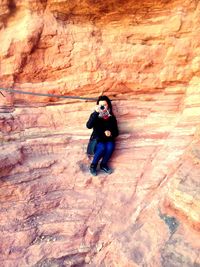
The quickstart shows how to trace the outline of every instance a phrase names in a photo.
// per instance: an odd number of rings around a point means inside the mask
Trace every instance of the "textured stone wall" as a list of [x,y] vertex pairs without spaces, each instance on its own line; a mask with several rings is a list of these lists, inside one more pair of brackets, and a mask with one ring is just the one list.
[[117,140],[115,152],[110,163],[115,172],[109,176],[99,172],[98,177],[91,177],[88,171],[90,162],[85,153],[88,139],[91,131],[86,129],[85,124],[96,103],[89,101],[67,100],[50,97],[41,97],[3,92],[4,96],[0,95],[0,264],[6,267],[78,266],[135,267],[147,266],[166,267],[200,267],[200,201],[199,197],[200,185],[200,138],[200,91],[199,87],[200,75],[200,6],[198,1],[173,1],[155,0],[135,1],[131,0],[123,1],[112,0],[102,1],[79,0],[69,1],[47,0],[34,1],[0,0],[0,87],[13,88],[24,91],[88,97],[96,97],[104,93],[112,99],[113,108],[119,123],[120,135]]

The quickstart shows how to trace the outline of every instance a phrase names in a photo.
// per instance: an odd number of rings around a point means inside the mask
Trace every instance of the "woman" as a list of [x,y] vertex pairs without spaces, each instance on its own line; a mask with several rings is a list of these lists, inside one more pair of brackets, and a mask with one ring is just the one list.
[[106,96],[100,96],[97,101],[97,105],[94,112],[91,114],[89,119],[86,125],[88,129],[93,129],[92,136],[91,134],[90,140],[96,139],[97,141],[92,162],[90,166],[90,173],[95,176],[97,175],[97,166],[101,158],[100,169],[109,174],[113,173],[108,166],[108,162],[114,150],[115,146],[115,139],[118,135],[118,130],[117,121],[112,111],[112,105],[110,99]]

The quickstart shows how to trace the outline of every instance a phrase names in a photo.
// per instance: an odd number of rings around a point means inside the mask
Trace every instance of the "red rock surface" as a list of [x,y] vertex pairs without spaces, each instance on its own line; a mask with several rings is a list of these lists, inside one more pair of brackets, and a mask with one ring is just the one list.
[[33,1],[0,0],[0,87],[12,88],[32,92],[94,97],[104,93],[112,98],[114,110],[118,120],[120,131],[115,152],[111,161],[114,173],[108,176],[101,173],[95,178],[88,173],[88,166],[90,162],[85,153],[90,131],[86,129],[85,124],[94,106],[94,102],[15,94],[2,91],[5,97],[0,95],[0,126],[1,130],[0,177],[0,265],[6,267],[44,266],[137,267],[200,267],[200,185],[199,179],[200,175],[200,92],[199,88],[200,74],[200,21],[200,6],[198,1],[167,1],[155,0],[135,1],[131,0],[123,1],[112,0],[102,1],[77,0],[71,1],[45,0]]

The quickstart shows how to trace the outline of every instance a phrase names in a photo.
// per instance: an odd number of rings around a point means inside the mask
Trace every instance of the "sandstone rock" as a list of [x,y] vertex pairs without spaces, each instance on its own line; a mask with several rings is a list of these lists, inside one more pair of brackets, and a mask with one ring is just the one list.
[[118,1],[114,0],[100,1],[60,1],[56,0],[38,1],[12,1],[0,0],[0,87],[13,88],[23,91],[71,96],[97,97],[101,94],[107,94],[112,100],[114,112],[118,120],[120,133],[116,143],[116,149],[110,162],[114,172],[109,176],[99,171],[95,178],[90,175],[88,169],[90,160],[85,153],[91,131],[86,128],[85,124],[95,105],[94,101],[80,101],[76,99],[62,99],[57,97],[16,94],[2,91],[5,96],[0,95],[0,139],[1,143],[0,162],[0,258],[1,266],[9,267],[44,266],[101,266],[138,267],[142,266],[187,267],[200,265],[199,252],[200,211],[199,206],[199,124],[200,120],[199,77],[199,22],[200,6],[198,1],[148,1]]

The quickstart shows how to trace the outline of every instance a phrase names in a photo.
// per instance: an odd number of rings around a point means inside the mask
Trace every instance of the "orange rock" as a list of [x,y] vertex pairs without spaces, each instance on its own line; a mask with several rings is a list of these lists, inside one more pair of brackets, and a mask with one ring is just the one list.
[[0,252],[0,261],[2,266],[82,266],[137,267],[146,266],[167,267],[199,266],[199,233],[200,229],[199,176],[200,151],[199,146],[200,94],[199,83],[199,25],[200,5],[195,1],[136,1],[132,0],[68,1],[49,0],[45,1],[15,1],[0,0],[0,87],[13,88],[23,91],[71,96],[97,97],[101,94],[107,94],[112,99],[113,109],[118,121],[120,133],[116,143],[116,149],[110,162],[114,172],[109,176],[98,170],[98,177],[92,177],[87,170],[90,162],[85,153],[91,131],[86,128],[85,124],[95,105],[95,101],[79,101],[75,99],[60,99],[56,97],[16,94],[2,91],[5,96],[0,95],[0,152],[0,229],[1,233]]

